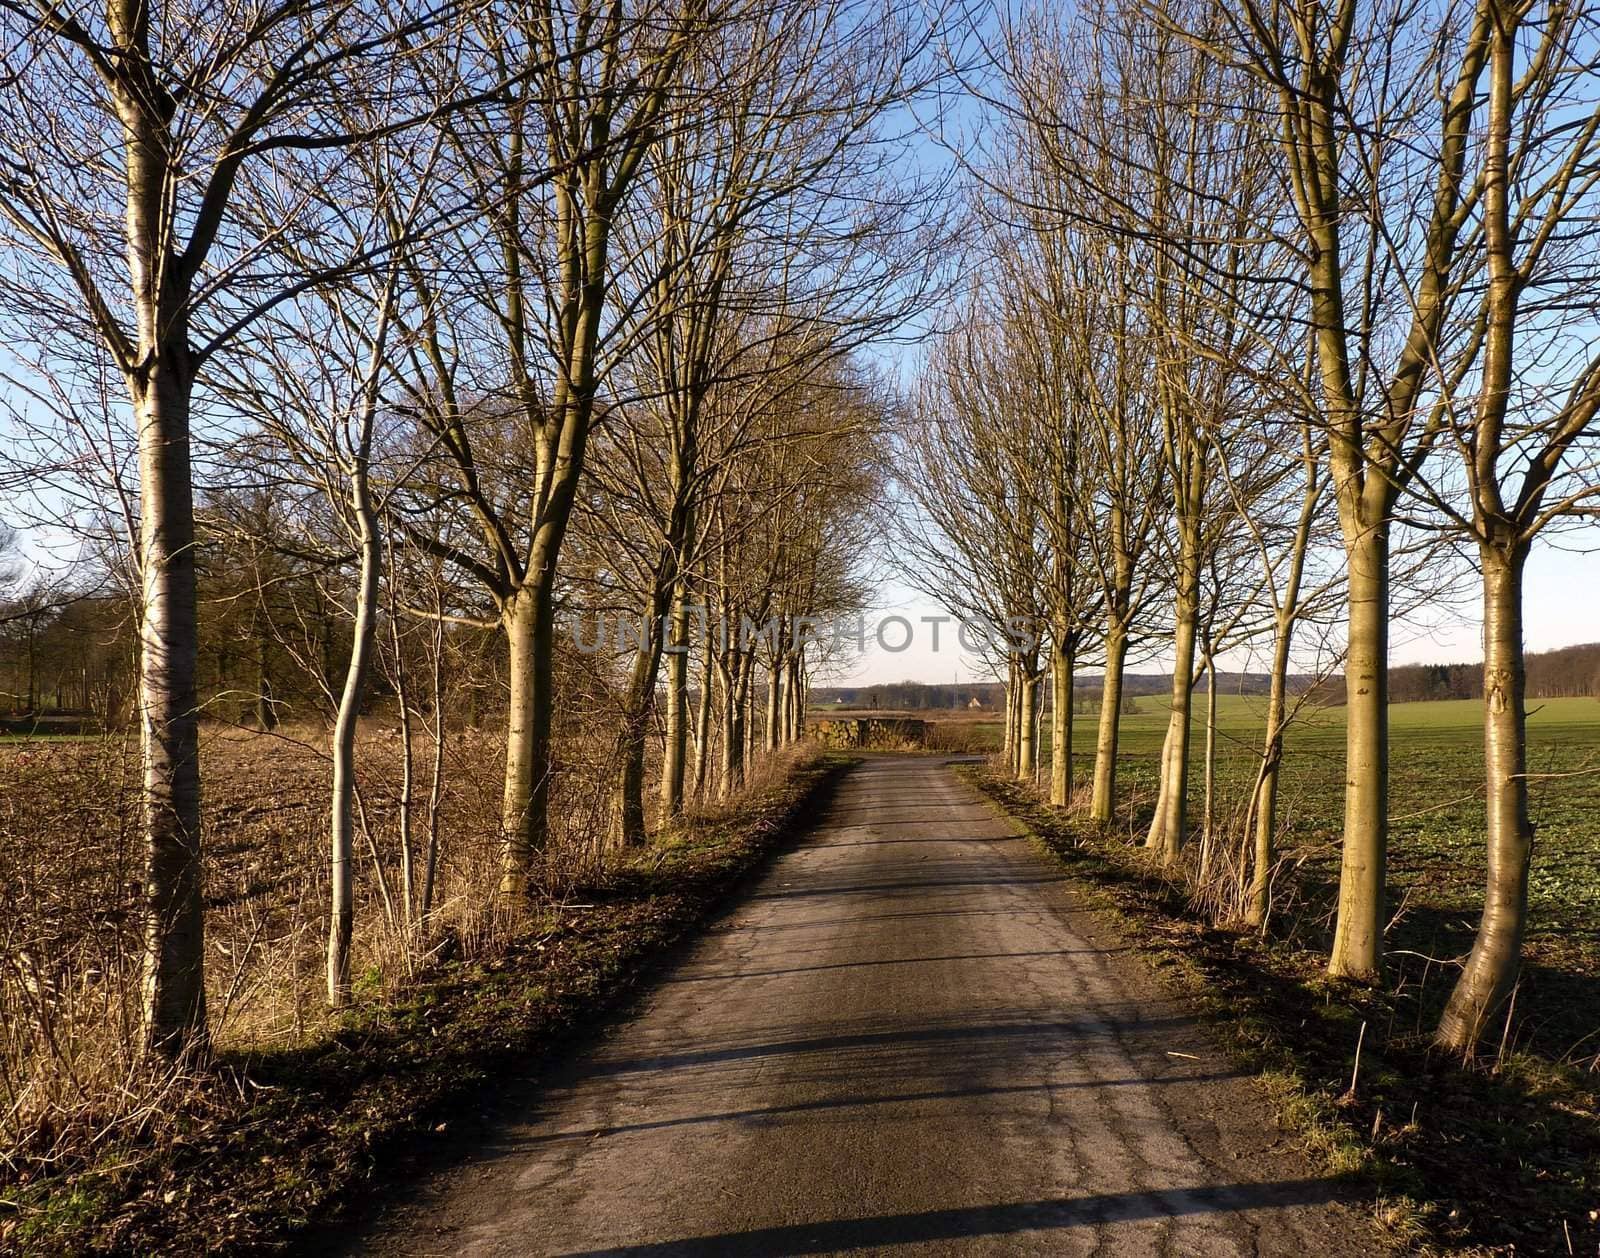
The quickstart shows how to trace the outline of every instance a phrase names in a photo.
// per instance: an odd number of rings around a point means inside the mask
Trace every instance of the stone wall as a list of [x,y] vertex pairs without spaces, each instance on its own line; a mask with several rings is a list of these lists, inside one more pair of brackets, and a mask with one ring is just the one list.
[[807,733],[824,746],[835,749],[894,750],[921,748],[926,745],[928,722],[907,718],[827,718],[807,722]]

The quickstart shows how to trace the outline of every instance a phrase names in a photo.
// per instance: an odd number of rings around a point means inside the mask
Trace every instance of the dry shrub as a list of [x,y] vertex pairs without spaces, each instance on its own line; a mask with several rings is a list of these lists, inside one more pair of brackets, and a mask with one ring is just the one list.
[[1252,859],[1250,847],[1254,835],[1246,833],[1241,837],[1238,827],[1221,823],[1213,835],[1203,835],[1198,842],[1187,845],[1184,851],[1188,896],[1191,908],[1204,919],[1216,925],[1238,924],[1246,918],[1250,890]]
[[[1217,927],[1238,927],[1247,920],[1253,860],[1254,831],[1249,793],[1220,801],[1211,834],[1192,835],[1181,851],[1175,867],[1148,865],[1150,870],[1184,894],[1193,913]],[[1304,828],[1291,799],[1280,799],[1275,849],[1278,854],[1271,872],[1271,915],[1278,933],[1290,938],[1327,925],[1314,920],[1316,908],[1304,885],[1303,866],[1324,852],[1322,848],[1291,840]],[[1146,824],[1158,794],[1154,779],[1145,781],[1124,772],[1122,784],[1128,798],[1115,831],[1099,830],[1101,837],[1117,839],[1130,848],[1142,848]],[[1092,784],[1079,779],[1066,813],[1081,818],[1086,814],[1092,794]],[[1005,781],[1014,780],[1003,753],[996,752],[985,761],[989,773]],[[1041,804],[1047,794],[1043,768],[1037,781],[1019,785]],[[1075,831],[1081,844],[1084,833]]]
[[139,868],[132,749],[120,741],[29,742],[5,749],[0,788],[0,1154],[7,1170],[53,1161],[69,1150],[96,1150],[108,1133],[137,1129],[158,1113],[177,1076],[171,1069],[151,1069],[142,1064],[137,1049]]
[[972,721],[933,720],[928,723],[925,741],[927,750],[957,754],[974,754],[992,750],[993,735],[991,731]]
[[819,745],[809,740],[801,740],[769,753],[757,752],[746,765],[743,787],[732,799],[724,800],[713,797],[689,803],[685,811],[685,824],[689,826],[723,821],[740,808],[747,797],[771,791],[791,779],[798,768],[815,760],[820,753]]

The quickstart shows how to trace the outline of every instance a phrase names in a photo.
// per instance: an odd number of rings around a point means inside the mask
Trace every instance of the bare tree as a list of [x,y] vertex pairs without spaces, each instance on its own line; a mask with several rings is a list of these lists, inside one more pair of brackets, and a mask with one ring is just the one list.
[[[738,6],[684,0],[667,10],[583,1],[574,7],[540,3],[485,31],[482,41],[507,70],[519,62],[533,65],[494,113],[451,123],[450,169],[468,188],[476,214],[408,268],[404,320],[412,349],[405,365],[411,407],[441,466],[432,497],[395,516],[409,541],[479,582],[506,640],[510,696],[502,819],[502,892],[516,901],[527,893],[534,858],[549,838],[557,565],[577,494],[600,391],[637,332],[640,294],[614,289],[622,264],[613,255],[618,219],[627,214],[639,169],[669,122],[684,66],[695,48],[741,12]],[[448,505],[463,511],[470,528],[445,533],[424,519]]]
[[1542,532],[1570,512],[1590,513],[1597,492],[1594,423],[1600,411],[1600,363],[1588,324],[1597,269],[1593,259],[1600,102],[1592,86],[1600,63],[1600,24],[1585,6],[1502,1],[1481,6],[1487,52],[1487,98],[1470,144],[1468,177],[1480,192],[1472,232],[1464,237],[1473,283],[1461,303],[1466,335],[1440,355],[1438,384],[1450,439],[1458,452],[1463,502],[1443,486],[1412,485],[1474,544],[1482,577],[1485,788],[1487,864],[1484,910],[1471,952],[1441,1019],[1436,1040],[1449,1049],[1469,1053],[1511,996],[1519,972],[1534,835],[1529,816],[1522,575],[1531,545]]
[[[1300,441],[1298,462],[1289,462],[1280,501],[1293,505],[1293,515],[1241,509],[1237,515],[1256,547],[1261,567],[1260,589],[1267,599],[1272,641],[1261,761],[1245,815],[1244,840],[1249,846],[1249,885],[1244,894],[1243,916],[1248,925],[1264,926],[1270,910],[1272,880],[1277,863],[1278,803],[1285,735],[1291,718],[1289,672],[1297,630],[1303,620],[1333,601],[1339,587],[1335,576],[1307,587],[1308,563],[1316,546],[1329,499],[1321,454],[1317,445],[1321,434],[1308,416],[1297,425],[1285,424],[1283,439],[1291,439],[1296,426]],[[1229,475],[1228,489],[1238,502],[1236,483]]]
[[396,21],[384,11],[318,3],[258,8],[220,0],[202,10],[116,0],[99,16],[42,2],[5,4],[0,61],[7,84],[0,115],[5,174],[0,183],[0,216],[8,227],[7,247],[25,279],[7,292],[6,314],[69,361],[98,357],[121,378],[134,415],[139,450],[138,557],[142,579],[140,682],[147,859],[146,1038],[151,1048],[170,1053],[205,1043],[205,1007],[195,677],[196,630],[191,425],[196,389],[206,365],[278,301],[320,277],[283,273],[270,258],[297,206],[266,222],[238,213],[236,191],[255,165],[337,153],[364,138],[341,125],[338,97],[353,88],[385,95],[385,130],[398,130],[445,102],[381,67],[446,39],[456,12],[450,5]]
[[[641,530],[636,597],[646,640],[632,659],[623,699],[610,838],[620,846],[644,842],[644,740],[664,648],[659,627],[675,600],[681,642],[685,575],[693,558],[698,502],[751,435],[747,424],[760,408],[723,406],[718,413],[735,427],[714,436],[701,431],[706,396],[713,387],[762,397],[751,377],[773,372],[798,384],[905,317],[926,285],[927,255],[898,247],[910,233],[938,217],[938,190],[903,167],[904,139],[881,125],[890,107],[921,90],[920,63],[933,29],[902,10],[835,1],[736,26],[685,70],[687,83],[704,103],[699,116],[684,118],[648,153],[642,175],[651,212],[624,226],[633,273],[624,281],[649,295],[644,333],[614,387],[635,395],[621,411],[605,510],[632,503]],[[670,652],[664,802],[669,815],[681,801],[686,657]]]
[[[323,493],[356,559],[352,647],[334,705],[330,817],[330,917],[327,956],[327,1000],[335,1008],[349,1002],[350,952],[353,938],[357,730],[374,665],[386,544],[381,523],[390,491],[374,482],[375,445],[388,376],[386,365],[402,270],[429,188],[438,143],[415,169],[379,140],[354,156],[346,173],[306,194],[329,197],[326,220],[343,228],[347,251],[379,258],[368,272],[288,301],[261,321],[261,336],[248,345],[239,368],[219,383],[232,402],[270,438],[269,462],[286,463],[281,473],[302,479]],[[407,859],[403,911],[409,915],[412,899]],[[316,259],[301,256],[308,273],[321,269]],[[395,200],[399,188],[407,189],[405,201]],[[408,736],[404,763],[411,765]]]
[[1035,778],[1041,630],[1049,622],[1044,590],[1050,561],[1041,498],[1052,494],[1038,484],[1029,463],[1042,457],[1040,443],[1059,439],[1059,431],[1041,429],[1036,416],[1041,381],[1010,353],[1008,316],[985,288],[975,286],[958,314],[959,327],[934,345],[900,437],[900,485],[908,500],[903,527],[905,578],[975,626],[989,626],[971,646],[1006,679],[1005,756],[1009,770],[1021,781]]
[[1306,318],[1318,365],[1314,406],[1328,437],[1328,457],[1347,561],[1347,786],[1338,915],[1329,969],[1333,975],[1369,981],[1380,973],[1388,824],[1387,658],[1390,609],[1390,545],[1398,496],[1429,456],[1442,431],[1443,406],[1427,392],[1462,276],[1461,237],[1482,194],[1482,183],[1467,176],[1466,159],[1480,82],[1488,58],[1494,0],[1448,5],[1438,18],[1438,38],[1418,39],[1411,5],[1383,3],[1366,10],[1355,1],[1265,8],[1248,0],[1240,6],[1211,4],[1209,25],[1190,34],[1221,62],[1238,67],[1271,88],[1276,107],[1256,115],[1262,134],[1279,152],[1296,233],[1291,243],[1309,299]]

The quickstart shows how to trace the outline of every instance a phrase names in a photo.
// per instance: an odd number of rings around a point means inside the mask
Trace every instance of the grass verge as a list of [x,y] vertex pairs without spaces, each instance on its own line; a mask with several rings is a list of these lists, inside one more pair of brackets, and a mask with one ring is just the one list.
[[1210,926],[1193,914],[1182,886],[1158,873],[1135,847],[1080,827],[1033,794],[974,765],[958,771],[1028,829],[1033,840],[1083,882],[1157,968],[1178,982],[1210,1019],[1236,1065],[1260,1077],[1286,1126],[1300,1133],[1313,1158],[1330,1171],[1359,1178],[1373,1194],[1377,1219],[1398,1241],[1428,1253],[1582,1255],[1600,1252],[1600,1097],[1594,1073],[1525,1053],[1505,1053],[1473,1067],[1431,1052],[1416,985],[1370,990],[1326,978],[1325,955],[1284,940]]
[[0,1252],[26,1254],[277,1253],[296,1245],[310,1224],[326,1225],[370,1193],[372,1182],[446,1134],[453,1117],[478,1105],[508,1078],[526,1078],[549,1052],[635,991],[664,952],[700,925],[793,833],[850,759],[827,754],[807,761],[777,785],[752,795],[724,816],[690,825],[573,895],[566,905],[543,906],[494,958],[438,966],[392,1001],[355,1007],[326,1039],[312,1046],[219,1061],[217,1069],[185,1083],[172,1099],[184,1109],[178,1133],[152,1154],[132,1131],[123,1145],[102,1150],[91,1165],[35,1170],[0,1187]]

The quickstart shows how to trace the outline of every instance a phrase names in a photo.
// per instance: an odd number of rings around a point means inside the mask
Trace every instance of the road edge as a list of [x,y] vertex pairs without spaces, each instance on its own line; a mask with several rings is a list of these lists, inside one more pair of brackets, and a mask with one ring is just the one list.
[[0,1249],[21,1255],[192,1253],[324,1255],[410,1194],[417,1177],[459,1158],[476,1116],[514,1089],[536,1088],[539,1077],[629,1010],[666,967],[742,897],[773,861],[805,836],[813,818],[857,761],[848,754],[820,752],[724,814],[677,834],[613,880],[583,913],[530,929],[494,958],[445,965],[392,1003],[355,1009],[332,1037],[307,1048],[227,1064],[197,1102],[216,1107],[186,1141],[123,1177],[41,1183],[29,1217],[18,1203],[0,1202],[0,1217],[35,1225],[0,1235]]
[[1442,1245],[1427,1224],[1433,1208],[1417,1197],[1409,1169],[1385,1162],[1363,1140],[1328,1097],[1305,1079],[1301,1062],[1277,1042],[1260,1038],[1254,1022],[1215,989],[1215,977],[1186,945],[1205,929],[1183,914],[1183,901],[1174,885],[1152,871],[1115,858],[1114,852],[1073,829],[1059,812],[994,774],[985,762],[969,761],[948,766],[997,814],[1013,824],[1036,857],[1064,875],[1090,911],[1103,917],[1166,989],[1193,1012],[1234,1066],[1257,1091],[1316,1168],[1356,1187],[1370,1218],[1393,1252],[1456,1258],[1479,1258],[1489,1252],[1481,1247]]

